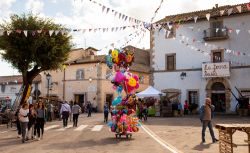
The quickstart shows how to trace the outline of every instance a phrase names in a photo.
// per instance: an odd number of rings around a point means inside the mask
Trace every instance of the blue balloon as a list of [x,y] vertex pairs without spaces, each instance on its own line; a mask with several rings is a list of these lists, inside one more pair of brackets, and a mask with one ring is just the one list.
[[115,106],[121,103],[122,102],[122,98],[123,97],[119,96],[117,98],[112,101],[112,105]]
[[115,116],[118,112],[117,110],[112,110],[112,112]]
[[112,59],[111,55],[107,55],[106,58],[106,63],[109,68],[112,69],[113,65]]
[[123,89],[123,88],[120,84],[117,88],[117,92],[120,96],[121,94],[121,93]]
[[107,123],[107,127],[108,126],[111,128],[113,124],[112,121],[110,121]]

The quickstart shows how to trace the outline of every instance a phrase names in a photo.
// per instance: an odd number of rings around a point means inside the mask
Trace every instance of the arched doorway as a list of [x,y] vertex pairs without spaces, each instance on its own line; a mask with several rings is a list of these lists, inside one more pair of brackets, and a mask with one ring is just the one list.
[[212,102],[215,106],[215,111],[217,112],[226,113],[230,112],[231,102],[231,94],[228,88],[230,88],[230,85],[227,79],[223,78],[212,78],[208,80],[206,88],[206,96],[211,98]]
[[211,97],[212,103],[215,107],[215,112],[225,112],[226,110],[226,103],[225,99],[226,101],[225,92],[225,87],[223,83],[219,82],[216,82],[212,84],[211,91],[212,89],[211,93]]

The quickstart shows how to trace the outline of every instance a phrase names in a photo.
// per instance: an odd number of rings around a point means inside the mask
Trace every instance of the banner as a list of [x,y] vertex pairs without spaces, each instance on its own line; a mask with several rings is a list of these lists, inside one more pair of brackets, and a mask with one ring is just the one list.
[[221,77],[229,77],[230,75],[230,69],[229,62],[224,62],[220,63],[208,63],[202,64],[202,77],[204,78]]

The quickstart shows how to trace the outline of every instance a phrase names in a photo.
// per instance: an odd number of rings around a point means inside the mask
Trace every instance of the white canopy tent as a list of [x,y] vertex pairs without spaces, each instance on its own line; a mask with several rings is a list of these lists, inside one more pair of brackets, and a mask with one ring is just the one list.
[[161,97],[159,96],[164,95],[166,94],[159,91],[151,86],[148,87],[148,88],[143,91],[136,94],[139,98],[152,97]]

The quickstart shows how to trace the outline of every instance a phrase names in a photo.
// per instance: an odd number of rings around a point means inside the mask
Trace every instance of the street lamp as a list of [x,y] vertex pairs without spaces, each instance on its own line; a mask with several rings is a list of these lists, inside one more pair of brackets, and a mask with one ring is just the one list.
[[47,83],[48,87],[47,85],[47,97],[49,97],[49,93],[50,83],[51,76],[48,72],[46,75]]

